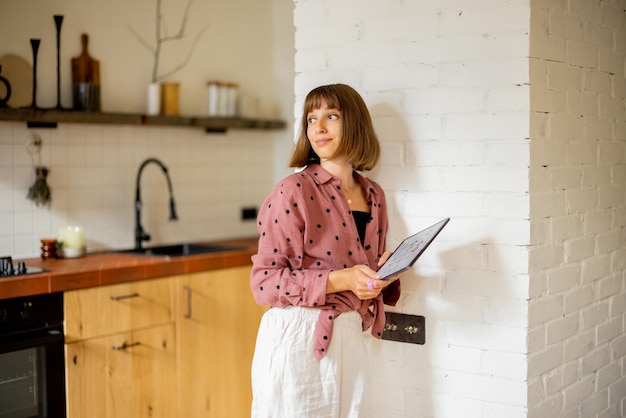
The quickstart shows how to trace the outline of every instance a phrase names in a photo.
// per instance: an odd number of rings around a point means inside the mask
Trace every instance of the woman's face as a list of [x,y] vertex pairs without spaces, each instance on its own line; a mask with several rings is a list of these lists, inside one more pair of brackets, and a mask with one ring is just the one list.
[[326,101],[322,100],[320,108],[314,109],[307,114],[307,136],[313,149],[322,161],[331,159],[337,150],[342,139],[343,125],[342,117],[341,113],[338,109],[328,108]]

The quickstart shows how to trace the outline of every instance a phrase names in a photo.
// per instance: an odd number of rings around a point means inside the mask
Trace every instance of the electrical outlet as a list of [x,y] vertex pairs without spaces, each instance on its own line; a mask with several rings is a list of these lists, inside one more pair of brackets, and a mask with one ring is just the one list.
[[416,315],[405,314],[393,312],[385,312],[386,317],[386,321],[382,337],[382,339],[386,340],[424,345],[425,343],[425,317]]
[[256,207],[243,207],[241,213],[241,219],[244,220],[255,220],[257,217],[257,213],[258,211]]

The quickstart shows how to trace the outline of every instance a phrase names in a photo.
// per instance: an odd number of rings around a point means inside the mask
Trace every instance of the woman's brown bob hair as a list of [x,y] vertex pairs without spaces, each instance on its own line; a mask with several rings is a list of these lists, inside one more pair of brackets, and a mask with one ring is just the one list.
[[380,154],[380,147],[377,135],[374,130],[370,114],[361,96],[350,86],[343,84],[333,84],[318,87],[309,92],[304,103],[300,130],[298,138],[290,160],[289,167],[303,167],[309,164],[321,162],[318,155],[313,151],[307,136],[307,115],[313,110],[321,107],[322,101],[326,102],[328,108],[340,110],[343,123],[342,140],[333,158],[346,158],[350,162],[354,169],[360,171],[373,169],[378,161]]

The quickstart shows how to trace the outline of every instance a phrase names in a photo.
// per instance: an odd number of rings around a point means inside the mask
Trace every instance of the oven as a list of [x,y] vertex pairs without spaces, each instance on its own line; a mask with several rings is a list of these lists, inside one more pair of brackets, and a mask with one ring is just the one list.
[[0,418],[33,418],[38,417],[61,418],[66,416],[65,395],[64,348],[63,325],[63,293],[49,294],[0,300]]

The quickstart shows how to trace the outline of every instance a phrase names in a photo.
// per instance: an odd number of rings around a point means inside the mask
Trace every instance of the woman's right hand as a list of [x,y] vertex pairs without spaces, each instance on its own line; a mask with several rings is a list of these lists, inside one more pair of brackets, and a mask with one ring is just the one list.
[[377,297],[380,293],[389,283],[382,280],[380,275],[369,267],[365,265],[356,265],[352,267],[340,270],[336,270],[329,273],[327,283],[326,294],[348,290],[352,291],[360,300],[368,300]]

